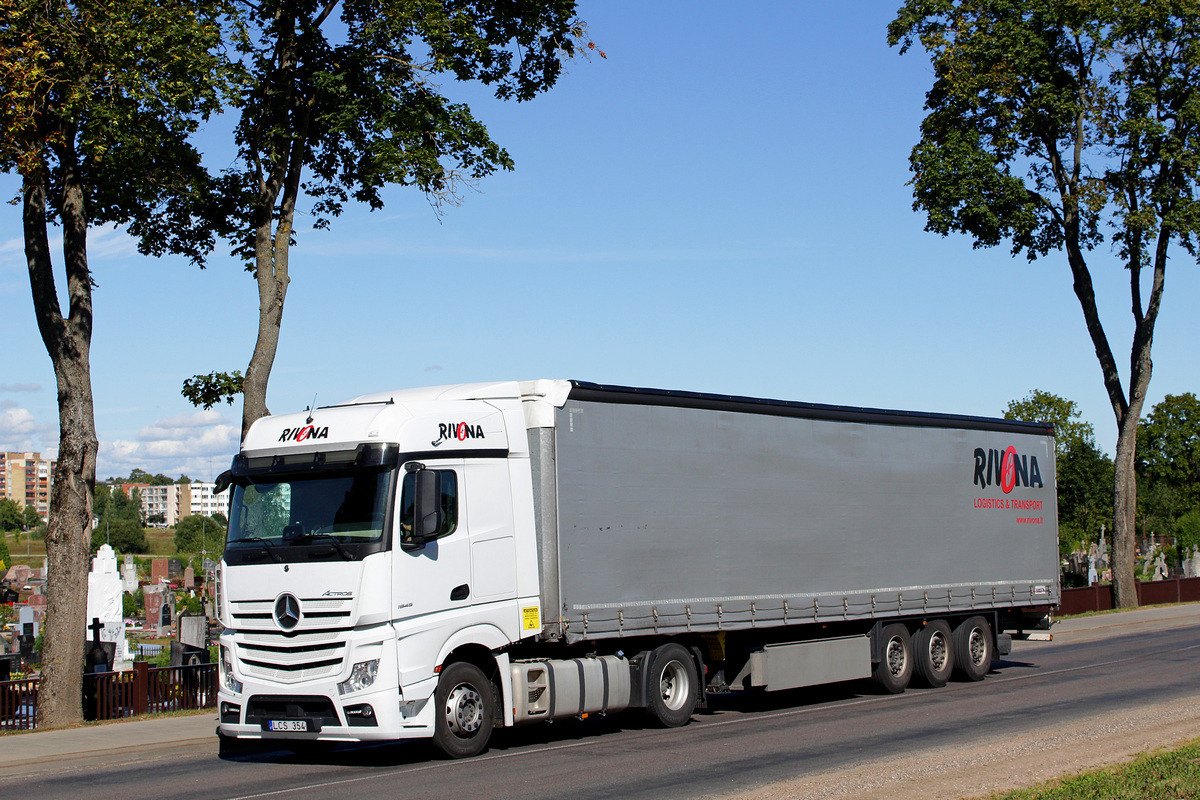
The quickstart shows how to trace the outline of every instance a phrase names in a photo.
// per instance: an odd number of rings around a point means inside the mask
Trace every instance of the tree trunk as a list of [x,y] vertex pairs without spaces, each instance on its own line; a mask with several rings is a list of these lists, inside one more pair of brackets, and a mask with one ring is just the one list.
[[1139,605],[1134,569],[1136,534],[1136,481],[1134,469],[1137,425],[1140,415],[1140,402],[1136,413],[1131,409],[1119,423],[1119,429],[1114,460],[1115,476],[1114,487],[1113,576],[1114,606],[1118,608],[1133,608]]
[[86,599],[97,450],[90,372],[90,344],[92,329],[91,280],[86,258],[86,222],[82,192],[70,153],[63,153],[63,242],[70,309],[68,319],[61,316],[48,245],[45,190],[41,175],[25,178],[23,188],[23,215],[25,247],[35,311],[41,334],[55,371],[59,403],[60,439],[49,513],[46,547],[48,567],[46,632],[42,654],[42,673],[38,703],[39,727],[56,728],[82,721],[82,678],[86,629]]

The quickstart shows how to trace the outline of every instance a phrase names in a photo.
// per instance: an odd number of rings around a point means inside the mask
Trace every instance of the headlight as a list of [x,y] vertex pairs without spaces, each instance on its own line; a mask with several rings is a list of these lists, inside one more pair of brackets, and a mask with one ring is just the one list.
[[355,664],[348,679],[338,684],[339,695],[343,695],[365,689],[372,685],[378,673],[380,659],[375,659],[370,661],[362,662]]
[[229,649],[225,647],[220,647],[220,673],[224,688],[239,695],[243,689],[243,684],[234,677],[232,665],[232,659],[230,658]]

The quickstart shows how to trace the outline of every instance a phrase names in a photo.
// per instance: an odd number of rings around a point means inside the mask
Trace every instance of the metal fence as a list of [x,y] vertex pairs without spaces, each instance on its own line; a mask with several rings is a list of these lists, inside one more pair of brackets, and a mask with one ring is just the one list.
[[[134,669],[128,671],[85,674],[83,682],[83,708],[85,720],[110,720],[149,713],[210,708],[216,707],[217,685],[217,664],[209,664],[175,667],[153,668],[144,662],[134,662]],[[35,729],[37,725],[37,695],[40,678],[0,682],[0,730]]]
[[[1200,578],[1176,578],[1149,582],[1136,582],[1139,605],[1149,605],[1200,601]],[[1062,596],[1058,614],[1062,616],[1114,609],[1112,586],[1107,584],[1094,584],[1087,587],[1061,590]]]

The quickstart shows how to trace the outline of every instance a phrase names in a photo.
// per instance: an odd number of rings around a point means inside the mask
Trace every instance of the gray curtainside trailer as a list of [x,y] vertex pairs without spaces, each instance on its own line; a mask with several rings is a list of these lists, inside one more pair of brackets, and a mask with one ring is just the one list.
[[708,693],[758,686],[779,689],[871,676],[887,691],[901,691],[912,677],[940,686],[954,670],[971,679],[983,678],[995,656],[1006,653],[1013,633],[1048,627],[1050,610],[1059,598],[1053,426],[1006,420],[852,408],[573,383],[551,426],[530,428],[545,628],[542,639],[610,651],[614,640],[694,639],[694,658],[707,673],[703,682]]

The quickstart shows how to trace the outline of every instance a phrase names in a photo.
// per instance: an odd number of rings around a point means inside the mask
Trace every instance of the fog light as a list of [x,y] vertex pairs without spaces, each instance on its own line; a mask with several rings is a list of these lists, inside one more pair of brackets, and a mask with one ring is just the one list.
[[373,684],[378,672],[379,658],[370,661],[362,662],[355,664],[348,679],[338,684],[339,695],[344,695],[368,688]]

